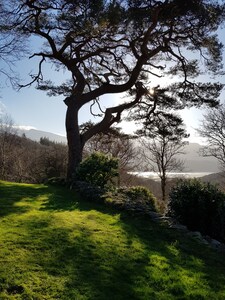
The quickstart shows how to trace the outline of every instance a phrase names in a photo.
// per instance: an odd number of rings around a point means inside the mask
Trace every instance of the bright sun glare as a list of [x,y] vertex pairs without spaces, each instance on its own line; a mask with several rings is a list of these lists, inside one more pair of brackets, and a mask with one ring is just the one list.
[[155,94],[155,90],[152,88],[151,87],[149,91],[150,95],[154,95]]

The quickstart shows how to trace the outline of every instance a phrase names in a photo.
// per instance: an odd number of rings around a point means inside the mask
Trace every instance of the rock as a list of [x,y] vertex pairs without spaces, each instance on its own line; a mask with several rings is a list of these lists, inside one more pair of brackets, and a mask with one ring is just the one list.
[[173,229],[175,229],[183,231],[188,231],[187,227],[185,225],[177,224],[171,224],[169,227]]
[[221,244],[222,243],[214,239],[211,239],[210,243],[213,248],[218,249],[220,248]]
[[161,215],[158,213],[151,211],[149,211],[148,214],[151,218],[161,218]]
[[205,237],[205,238],[208,244],[209,245],[214,249],[221,252],[225,252],[225,244],[221,242],[220,242],[217,240],[210,238],[212,237],[206,236]]
[[188,232],[188,235],[198,240],[202,240],[203,239],[201,233],[197,231],[193,232]]
[[200,242],[205,245],[209,245],[209,243],[206,239],[202,238],[203,239],[199,239]]

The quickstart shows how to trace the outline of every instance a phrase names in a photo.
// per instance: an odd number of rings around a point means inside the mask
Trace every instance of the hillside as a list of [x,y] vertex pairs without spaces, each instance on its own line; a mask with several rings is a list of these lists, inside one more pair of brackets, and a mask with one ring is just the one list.
[[200,179],[206,182],[209,182],[213,184],[215,184],[223,191],[225,191],[225,174],[221,172],[217,173],[216,173],[205,176],[204,176]]
[[26,137],[34,141],[40,141],[40,138],[46,137],[47,138],[51,141],[53,141],[59,143],[66,143],[66,137],[64,136],[59,135],[52,133],[44,131],[42,131],[34,129],[24,130],[26,129],[17,129],[18,135],[22,136],[24,133],[26,136]]
[[225,299],[225,265],[224,254],[217,253],[180,232],[155,223],[145,217],[130,216],[126,213],[98,204],[87,203],[78,198],[74,192],[60,188],[42,185],[34,185],[0,182],[0,287],[0,299],[34,299],[38,300],[47,299],[74,299],[91,300],[162,299],[170,300],[179,299]]

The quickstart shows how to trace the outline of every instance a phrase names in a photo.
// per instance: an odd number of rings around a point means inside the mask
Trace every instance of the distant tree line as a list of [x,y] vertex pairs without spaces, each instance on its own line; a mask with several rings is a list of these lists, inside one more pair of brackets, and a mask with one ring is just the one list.
[[28,139],[24,134],[22,137],[18,136],[16,130],[12,125],[13,124],[10,118],[3,116],[0,121],[0,179],[19,182],[35,182],[39,183],[44,181],[51,177],[58,177],[65,176],[66,170],[66,161],[67,149],[66,145],[49,141],[47,138],[41,138],[39,143]]
[[[10,181],[39,183],[44,182],[53,177],[66,178],[67,158],[68,148],[65,144],[52,141],[45,137],[42,137],[39,142],[27,138],[25,134],[22,136],[18,136],[16,129],[10,116],[3,115],[5,116],[0,116],[0,180],[6,180]],[[129,175],[127,172],[134,169],[137,155],[134,145],[130,136],[122,133],[120,129],[115,128],[106,134],[100,134],[90,140],[85,149],[85,157],[96,151],[108,154],[119,159],[119,177],[123,184],[129,181]],[[86,124],[85,126],[90,126],[90,124]]]

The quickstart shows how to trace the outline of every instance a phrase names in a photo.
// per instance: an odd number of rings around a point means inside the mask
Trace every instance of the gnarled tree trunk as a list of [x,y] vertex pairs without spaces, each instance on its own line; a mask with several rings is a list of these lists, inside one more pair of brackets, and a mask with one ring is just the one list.
[[84,146],[87,141],[93,136],[101,132],[106,132],[114,123],[118,123],[121,119],[121,113],[125,110],[131,108],[133,105],[138,103],[143,95],[147,93],[146,89],[142,85],[139,81],[136,84],[136,95],[134,99],[130,102],[119,105],[114,107],[110,107],[106,109],[103,119],[98,123],[88,129],[82,134],[80,134],[80,131],[78,119],[78,114],[79,110],[85,102],[80,102],[76,100],[74,95],[67,97],[64,101],[67,106],[66,121],[66,127],[68,147],[68,162],[67,177],[67,181],[71,180],[77,168],[82,160],[82,155]]
[[79,109],[76,104],[75,105],[72,101],[68,103],[65,99],[66,106],[67,104],[66,123],[67,140],[68,144],[68,159],[67,176],[67,180],[70,181],[73,177],[76,170],[82,160],[82,156],[83,150],[84,145],[82,141],[82,138],[79,131],[78,114]]

